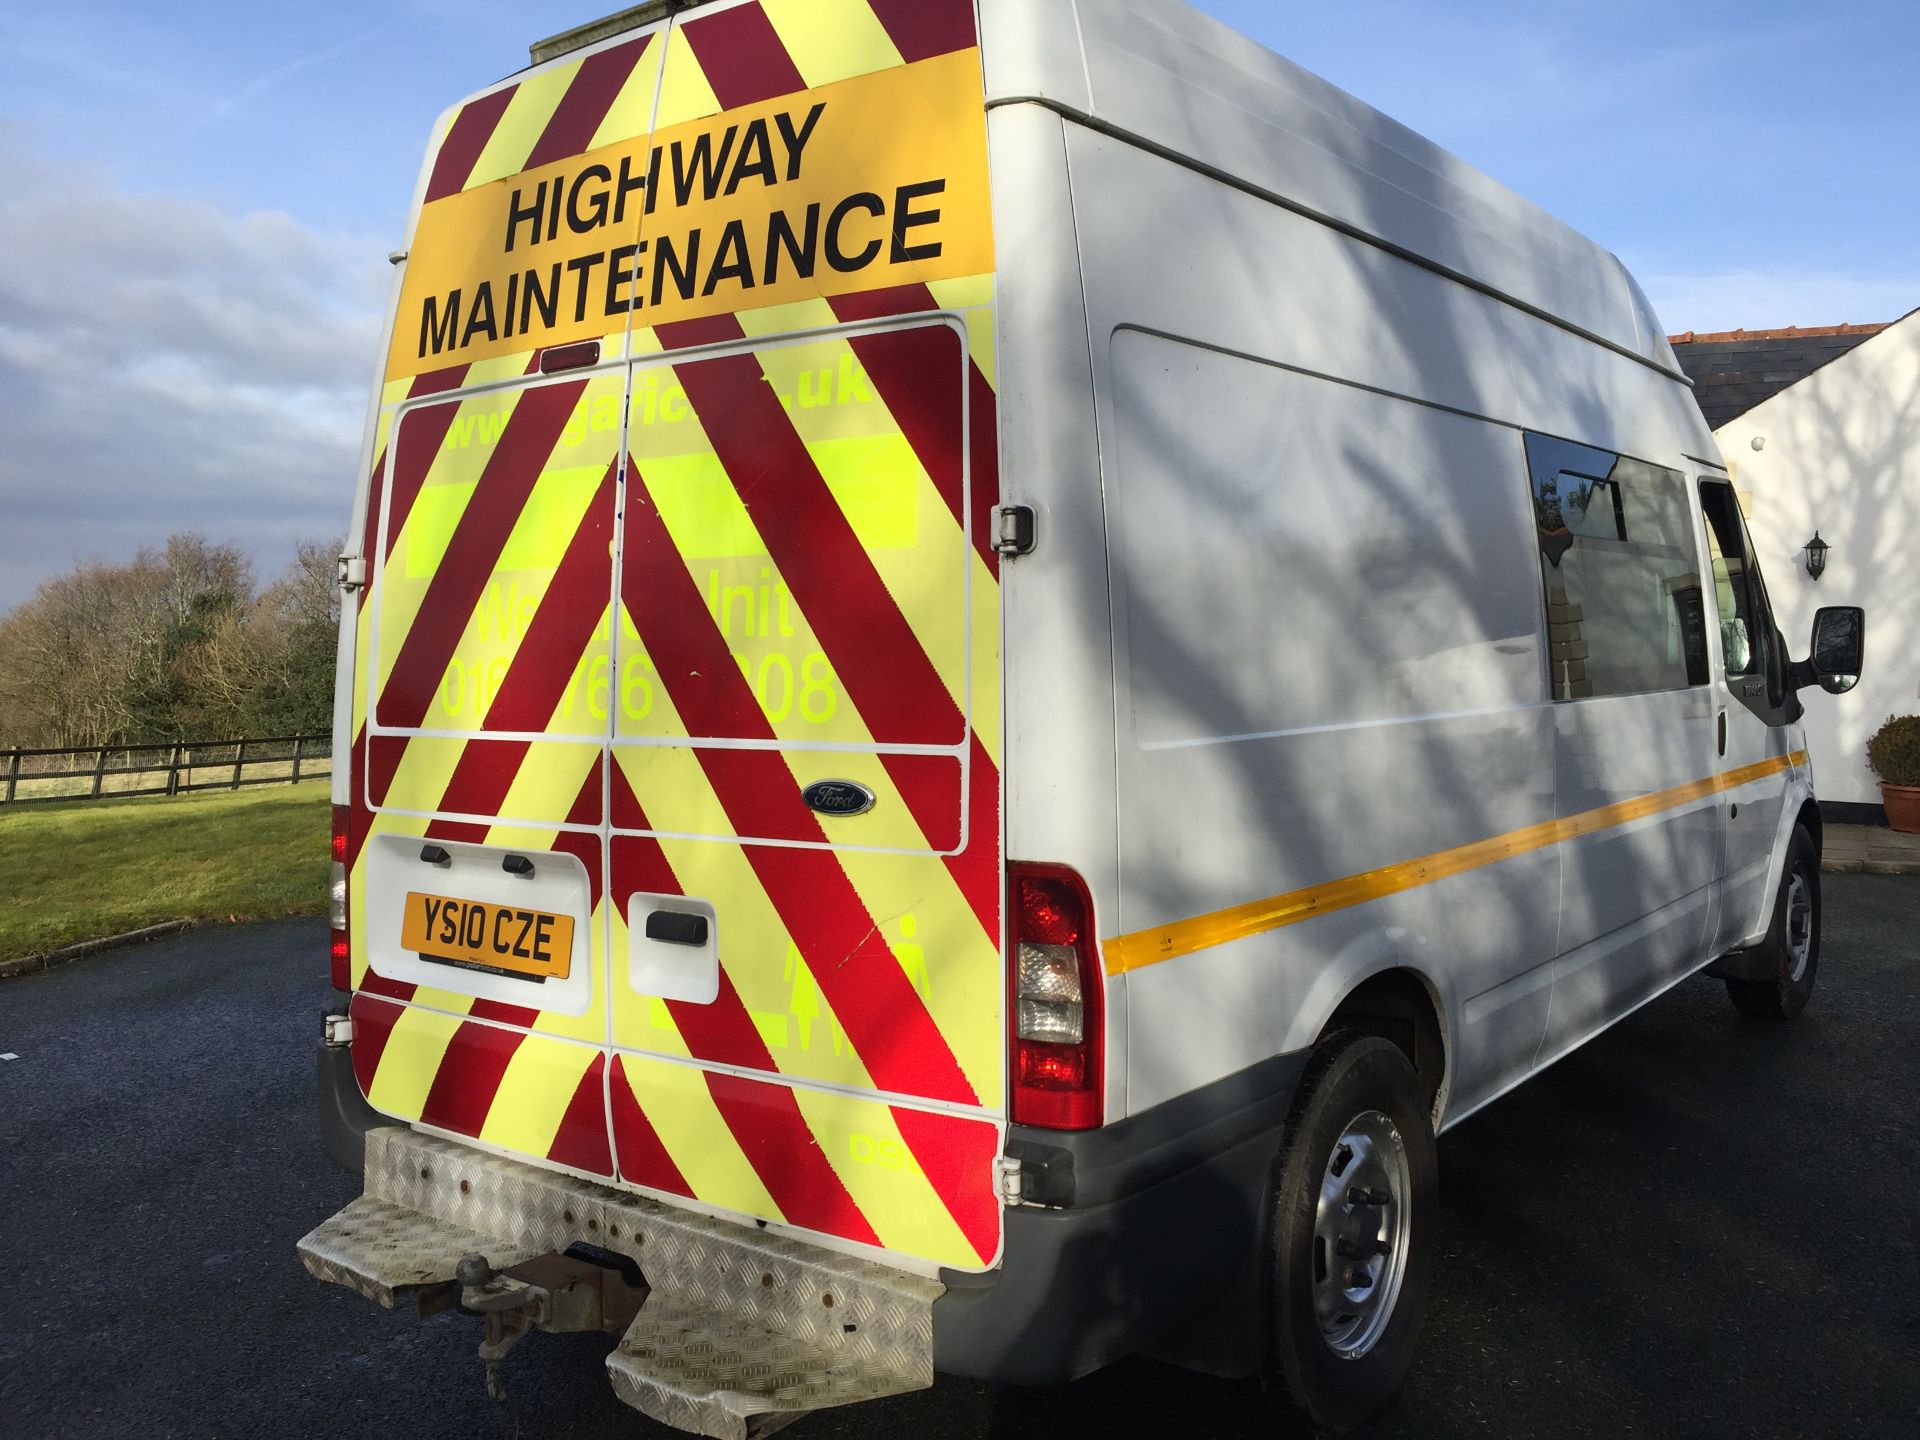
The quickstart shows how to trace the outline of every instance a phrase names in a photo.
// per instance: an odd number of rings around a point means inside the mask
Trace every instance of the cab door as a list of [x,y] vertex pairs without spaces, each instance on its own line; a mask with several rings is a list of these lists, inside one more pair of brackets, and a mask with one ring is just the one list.
[[1718,953],[1757,939],[1766,927],[1773,890],[1772,852],[1792,771],[1797,705],[1787,684],[1785,646],[1776,628],[1765,586],[1733,486],[1722,478],[1702,477],[1699,487],[1712,573],[1710,615],[1716,655],[1714,680],[1720,795],[1724,850],[1713,952]]

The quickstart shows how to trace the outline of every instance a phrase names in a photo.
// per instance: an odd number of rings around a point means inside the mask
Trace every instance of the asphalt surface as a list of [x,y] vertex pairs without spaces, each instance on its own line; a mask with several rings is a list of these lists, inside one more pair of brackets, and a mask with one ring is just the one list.
[[[1812,1010],[1790,1027],[1739,1018],[1715,981],[1693,980],[1441,1140],[1440,1266],[1413,1375],[1367,1437],[1920,1435],[1920,1127],[1912,1105],[1920,1072],[1920,878],[1828,876],[1826,955]],[[0,1082],[0,1436],[186,1435],[652,1437],[666,1433],[612,1399],[600,1363],[611,1342],[598,1337],[532,1337],[509,1358],[507,1405],[484,1398],[474,1322],[452,1314],[422,1323],[308,1279],[293,1254],[295,1239],[358,1192],[320,1153],[311,1121],[311,1047],[327,994],[324,929],[307,921],[194,933],[1,985]],[[1133,1360],[1061,1391],[1029,1392],[944,1380],[930,1392],[811,1418],[789,1433],[807,1437],[1251,1437],[1306,1433],[1263,1412],[1257,1390]]]

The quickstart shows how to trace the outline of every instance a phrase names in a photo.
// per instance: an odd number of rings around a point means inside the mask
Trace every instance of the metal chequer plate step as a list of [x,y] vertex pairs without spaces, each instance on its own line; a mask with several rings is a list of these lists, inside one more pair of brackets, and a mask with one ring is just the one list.
[[303,1264],[317,1278],[346,1286],[386,1306],[451,1284],[462,1255],[480,1254],[499,1270],[582,1243],[626,1256],[638,1265],[647,1287],[646,1299],[607,1364],[615,1390],[623,1400],[664,1423],[721,1440],[750,1440],[814,1410],[929,1387],[932,1382],[932,1304],[944,1290],[938,1282],[747,1225],[686,1212],[647,1198],[403,1128],[383,1127],[366,1136],[365,1193],[298,1243]]
[[690,1307],[654,1294],[606,1362],[616,1393],[622,1400],[664,1424],[721,1440],[750,1440],[813,1411],[928,1388],[932,1375],[892,1372],[855,1359],[842,1347],[793,1339],[748,1322]]

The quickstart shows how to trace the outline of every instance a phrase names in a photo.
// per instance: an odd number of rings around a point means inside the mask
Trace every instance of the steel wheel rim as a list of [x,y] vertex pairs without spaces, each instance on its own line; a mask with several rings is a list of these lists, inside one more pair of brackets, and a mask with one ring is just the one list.
[[1404,1138],[1392,1119],[1379,1110],[1366,1110],[1349,1120],[1331,1151],[1318,1191],[1313,1235],[1312,1284],[1314,1310],[1325,1343],[1341,1359],[1360,1359],[1372,1350],[1388,1326],[1405,1276],[1411,1232],[1411,1175]]
[[1803,874],[1796,870],[1790,877],[1786,905],[1786,940],[1790,963],[1789,980],[1796,985],[1804,979],[1812,957],[1814,908],[1811,887]]

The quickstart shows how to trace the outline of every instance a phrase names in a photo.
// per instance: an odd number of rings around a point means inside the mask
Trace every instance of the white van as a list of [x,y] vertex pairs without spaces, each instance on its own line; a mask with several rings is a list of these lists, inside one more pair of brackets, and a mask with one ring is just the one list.
[[1796,693],[1848,688],[1860,670],[1861,613],[1822,611],[1809,662],[1789,662],[1727,472],[1646,299],[1612,256],[1409,131],[1173,0],[717,0],[645,6],[535,48],[535,66],[447,111],[429,148],[397,280],[343,580],[331,1014],[320,1054],[324,1130],[366,1193],[299,1243],[309,1270],[377,1299],[482,1315],[488,1378],[528,1330],[610,1330],[616,1392],[658,1420],[716,1437],[761,1434],[801,1413],[964,1376],[1058,1384],[1141,1350],[1224,1375],[1262,1374],[1323,1423],[1351,1427],[1385,1399],[1407,1368],[1431,1269],[1436,1135],[1686,977],[1709,967],[1748,1014],[1789,1019],[1806,1003],[1818,962],[1820,832]]

